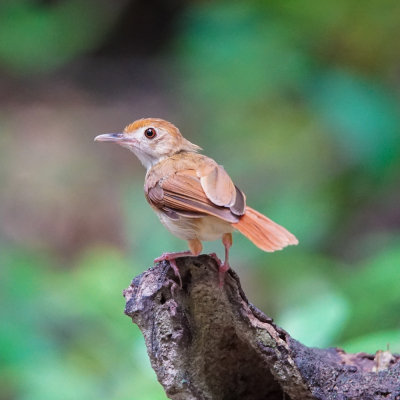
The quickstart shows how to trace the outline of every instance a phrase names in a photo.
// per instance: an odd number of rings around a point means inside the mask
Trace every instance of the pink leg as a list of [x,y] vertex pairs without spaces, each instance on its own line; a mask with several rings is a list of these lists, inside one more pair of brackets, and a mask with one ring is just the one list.
[[188,250],[188,251],[164,253],[159,257],[158,257],[155,259],[154,260],[155,263],[160,262],[166,260],[166,261],[170,261],[180,257],[191,256],[194,254],[190,253],[192,252]]
[[219,287],[221,288],[223,287],[225,274],[229,269],[230,268],[229,263],[229,250],[232,245],[232,233],[228,233],[223,235],[222,241],[224,245],[225,249],[225,259],[223,264],[221,265],[220,263],[219,272]]
[[188,256],[195,256],[199,255],[202,249],[202,243],[197,239],[188,240],[189,251],[178,252],[164,253],[159,257],[154,260],[155,263],[166,260],[169,261],[171,267],[178,278],[180,283],[180,288],[182,288],[182,280],[175,260],[178,258]]
[[217,255],[216,253],[210,253],[209,256],[215,260],[219,267],[220,267],[222,262],[221,261]]
[[157,263],[163,261],[169,261],[169,263],[175,274],[179,280],[180,284],[180,288],[182,288],[182,280],[176,262],[176,258],[187,256],[192,256],[193,254],[189,251],[184,251],[182,252],[176,252],[164,253],[159,257],[155,259],[154,258],[154,263]]

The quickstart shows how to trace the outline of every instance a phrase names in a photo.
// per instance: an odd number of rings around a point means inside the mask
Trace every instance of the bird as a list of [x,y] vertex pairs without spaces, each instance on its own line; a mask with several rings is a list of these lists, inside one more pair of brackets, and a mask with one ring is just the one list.
[[168,121],[158,118],[141,118],[127,125],[122,132],[102,134],[95,137],[95,141],[115,143],[133,152],[147,170],[145,178],[144,189],[145,198],[157,215],[162,223],[172,234],[188,243],[189,251],[165,252],[153,262],[169,261],[182,286],[182,282],[176,262],[176,258],[201,254],[203,241],[221,240],[225,249],[225,258],[223,263],[214,254],[219,266],[219,287],[223,286],[225,273],[229,270],[229,251],[232,245],[232,233],[237,230],[266,253],[280,250],[289,245],[298,245],[298,239],[286,229],[247,205],[245,195],[234,183],[224,168],[211,158],[199,153],[202,149],[185,138],[177,127]]

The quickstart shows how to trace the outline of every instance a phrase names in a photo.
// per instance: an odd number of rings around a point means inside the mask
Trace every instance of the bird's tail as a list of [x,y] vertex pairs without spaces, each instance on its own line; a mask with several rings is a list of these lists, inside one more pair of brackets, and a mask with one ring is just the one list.
[[298,241],[296,237],[284,228],[250,207],[246,207],[245,213],[237,223],[232,223],[232,226],[240,232],[261,249],[267,252],[273,252],[277,250],[280,250],[289,245],[297,245]]

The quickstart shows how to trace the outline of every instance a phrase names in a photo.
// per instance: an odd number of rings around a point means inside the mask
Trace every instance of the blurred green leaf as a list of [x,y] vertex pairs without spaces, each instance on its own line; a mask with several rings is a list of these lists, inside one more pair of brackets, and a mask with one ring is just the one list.
[[60,1],[50,6],[35,4],[30,1],[6,2],[0,6],[0,61],[5,68],[22,74],[51,70],[64,64],[77,56],[96,47],[107,32],[117,13],[119,7],[110,7],[104,2],[71,0],[73,1]]
[[134,270],[117,250],[97,247],[87,251],[77,260],[76,267],[68,270],[48,267],[52,261],[33,252],[26,252],[19,249],[2,249],[2,258],[0,299],[2,303],[10,306],[0,308],[0,317],[4,322],[0,327],[0,371],[2,376],[7,376],[7,386],[2,386],[3,392],[20,399],[60,400],[82,398],[127,399],[132,398],[132,393],[145,400],[164,399],[165,395],[151,368],[140,332],[123,313],[124,303],[122,292],[134,275]]
[[397,287],[400,281],[400,270],[399,266],[400,254],[399,245],[397,241],[392,248],[386,248],[381,253],[374,256],[367,260],[356,271],[349,271],[342,276],[344,284],[343,289],[351,304],[351,313],[349,323],[343,334],[343,338],[347,339],[351,337],[355,337],[378,331],[389,329],[399,325],[399,318],[395,311],[400,309],[400,292]]
[[[219,104],[219,111],[229,104],[231,106],[235,104],[242,106],[249,102],[253,102],[258,98],[263,97],[268,93],[276,93],[277,89],[293,86],[297,87],[306,74],[308,61],[305,54],[292,42],[296,38],[292,33],[289,26],[277,20],[269,19],[267,15],[260,13],[252,6],[243,2],[235,3],[218,2],[211,4],[200,4],[190,10],[183,20],[185,21],[183,39],[179,44],[185,66],[192,75],[192,79],[186,82],[187,89],[206,98],[212,98],[214,103]],[[226,104],[226,96],[229,92],[229,102]]]
[[339,346],[348,352],[365,352],[373,354],[377,351],[380,350],[384,351],[388,349],[393,353],[400,353],[400,329],[397,330],[379,331],[366,335],[358,337],[352,339],[347,341]]
[[333,343],[336,338],[341,332],[348,317],[348,305],[347,301],[343,296],[336,292],[327,292],[317,296],[310,293],[310,298],[288,309],[278,316],[276,320],[278,325],[282,326],[296,339],[308,346],[326,347]]
[[325,122],[327,127],[326,133],[331,135],[338,145],[342,156],[346,162],[361,163],[372,168],[389,165],[392,161],[395,154],[395,150],[400,144],[400,138],[398,134],[400,127],[400,121],[398,111],[398,101],[387,89],[380,87],[375,83],[343,71],[329,71],[322,76],[312,81],[313,90],[312,94],[313,104],[318,114]]

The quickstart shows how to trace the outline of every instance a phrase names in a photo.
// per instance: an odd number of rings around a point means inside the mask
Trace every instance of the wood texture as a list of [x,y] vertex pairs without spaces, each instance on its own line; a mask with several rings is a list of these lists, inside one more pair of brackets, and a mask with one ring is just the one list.
[[175,277],[167,262],[160,263],[134,279],[129,288],[124,291],[126,302],[125,312],[140,328],[144,336],[151,363],[169,398],[177,400],[223,400],[257,400],[354,399],[366,400],[385,399],[400,400],[400,356],[380,353],[376,356],[363,353],[348,354],[339,349],[324,349],[308,348],[290,337],[287,332],[275,325],[273,321],[249,302],[243,292],[237,275],[231,269],[226,276],[226,282],[222,290],[218,286],[218,270],[216,262],[211,256],[198,256],[177,259],[183,282],[182,290],[177,286]]

